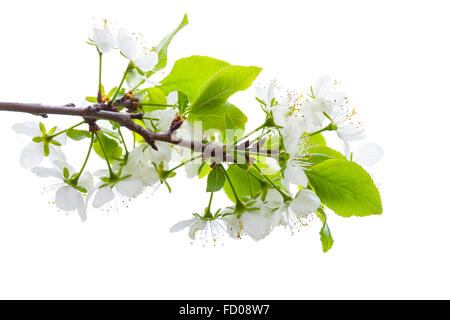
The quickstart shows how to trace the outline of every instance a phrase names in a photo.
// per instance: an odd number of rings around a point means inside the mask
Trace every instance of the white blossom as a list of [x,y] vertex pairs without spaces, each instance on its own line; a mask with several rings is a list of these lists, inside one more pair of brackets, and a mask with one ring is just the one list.
[[78,178],[78,186],[85,188],[87,192],[88,196],[84,196],[83,193],[67,183],[67,179],[64,175],[64,168],[67,168],[69,178],[74,173],[74,169],[68,164],[60,160],[55,160],[54,163],[55,167],[51,168],[41,167],[34,167],[31,171],[40,177],[53,177],[61,181],[61,182],[57,184],[57,189],[55,195],[55,205],[60,209],[64,211],[71,211],[76,210],[78,213],[82,221],[85,221],[87,217],[86,214],[87,204],[91,193],[93,189],[93,177],[89,172],[85,172]]
[[93,40],[98,49],[101,53],[105,53],[111,51],[115,44],[115,39],[110,29],[107,24],[106,20],[104,20],[103,25],[103,26],[99,28],[95,26],[94,25],[93,32]]
[[139,45],[137,40],[135,36],[131,34],[124,28],[120,28],[117,34],[117,44],[122,54],[134,63],[138,68],[145,72],[151,71],[155,66],[158,62],[158,56],[157,52],[153,51],[143,47],[139,49],[142,52],[138,54],[138,49]]
[[[29,169],[38,165],[41,163],[45,156],[44,149],[44,142],[36,142],[32,141],[25,147],[21,154],[20,159],[20,163],[24,168]],[[12,127],[15,132],[20,134],[24,134],[32,138],[36,137],[40,137],[42,133],[39,128],[39,124],[35,122],[25,122],[23,123],[17,123]],[[50,143],[48,144],[49,150],[49,158],[51,162],[58,160],[66,161],[66,157],[59,147],[55,145]],[[67,136],[65,134],[61,134],[53,139],[62,145],[66,143]]]

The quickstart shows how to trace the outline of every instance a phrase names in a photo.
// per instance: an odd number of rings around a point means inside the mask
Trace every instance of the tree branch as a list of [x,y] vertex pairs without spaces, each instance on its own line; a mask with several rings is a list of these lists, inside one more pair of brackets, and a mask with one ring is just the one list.
[[[82,117],[86,119],[105,120],[115,121],[121,126],[125,127],[143,137],[146,142],[154,147],[154,141],[160,141],[184,147],[203,154],[204,158],[224,155],[224,161],[235,162],[234,158],[226,153],[226,146],[221,144],[211,143],[205,144],[198,141],[181,139],[173,136],[172,132],[153,132],[134,122],[133,119],[142,119],[143,113],[127,113],[102,110],[102,104],[96,104],[82,108],[76,107],[72,104],[57,106],[53,106],[31,103],[0,102],[0,111],[5,111],[27,113],[38,116],[46,117],[50,114]],[[260,154],[268,154],[272,152],[265,150],[260,150]]]

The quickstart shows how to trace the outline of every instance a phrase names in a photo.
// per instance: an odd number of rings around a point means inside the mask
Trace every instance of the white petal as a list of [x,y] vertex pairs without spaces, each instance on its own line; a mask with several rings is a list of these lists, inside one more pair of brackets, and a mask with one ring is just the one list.
[[91,173],[87,172],[83,172],[83,173],[79,179],[78,182],[79,185],[85,188],[88,192],[93,188],[94,184],[94,179]]
[[290,207],[298,217],[305,217],[314,212],[321,206],[320,200],[317,196],[313,191],[304,189],[299,192],[296,197],[291,203]]
[[98,189],[93,200],[92,206],[95,208],[98,208],[111,201],[114,199],[114,194],[111,188],[107,186],[102,188]]
[[273,203],[278,204],[278,206],[283,203],[283,198],[280,193],[280,192],[274,189],[269,189],[266,196],[265,201],[269,203]]
[[195,218],[191,218],[193,219],[183,220],[181,221],[172,226],[169,230],[171,232],[178,232],[190,226],[195,220]]
[[292,156],[294,155],[298,148],[299,141],[302,134],[303,134],[304,130],[303,122],[301,118],[294,115],[289,117],[286,124],[283,142],[285,148],[288,153]]
[[[60,147],[51,145],[49,147],[49,160],[53,162],[60,161],[66,163],[67,161],[67,159],[65,155],[62,151]],[[73,169],[74,168],[70,167],[72,170],[69,171],[73,172]],[[66,166],[68,166],[67,163]]]
[[63,172],[64,168],[67,168],[69,171],[69,173],[73,173],[74,171],[73,167],[67,163],[67,162],[63,160],[57,159],[58,160],[54,160],[53,163],[56,167],[57,168],[58,168],[60,172]]
[[93,39],[96,45],[100,52],[105,53],[110,51],[113,47],[115,43],[115,40],[113,35],[110,29],[105,25],[104,28],[94,28],[93,31]]
[[151,71],[154,68],[158,61],[158,54],[154,51],[153,51],[143,55],[137,59],[136,58],[135,64],[138,68],[145,72]]
[[260,240],[266,237],[270,233],[271,229],[271,221],[267,218],[259,214],[255,213],[244,213],[241,218],[243,229],[249,236],[255,240]]
[[148,155],[151,161],[156,162],[166,161],[170,161],[171,160],[172,148],[166,143],[158,141],[156,141],[155,144],[159,150],[155,150],[149,147],[146,152],[148,152]]
[[284,171],[284,175],[288,182],[298,186],[306,187],[308,183],[308,180],[306,175],[303,170],[300,166],[294,166],[293,164],[293,160],[291,159],[287,161],[286,168]]
[[115,189],[121,194],[127,197],[132,198],[136,197],[137,196],[143,192],[144,188],[143,184],[138,180],[133,178],[129,178],[119,182],[115,185]]
[[193,161],[186,164],[185,167],[186,174],[189,179],[194,177],[198,175],[201,164],[201,161]]
[[61,171],[55,168],[35,167],[30,170],[39,177],[55,177],[55,178],[63,180],[63,176]]
[[40,164],[44,157],[43,144],[39,143],[32,142],[26,146],[22,152],[20,158],[20,163],[24,168],[29,169]]
[[103,177],[108,176],[109,172],[107,169],[98,169],[100,170],[96,170],[94,173],[94,176],[101,177]]
[[158,127],[157,125],[158,130],[163,131],[168,131],[173,120],[178,112],[178,108],[166,108],[168,109],[161,110],[157,110],[150,113],[150,117],[158,118]]
[[54,138],[54,140],[58,142],[62,145],[66,144],[67,140],[67,136],[64,132],[63,134],[61,134]]
[[172,91],[172,93],[171,91],[167,97],[167,104],[171,105],[175,105],[178,101],[178,95],[177,91]]
[[317,98],[325,97],[330,91],[332,87],[333,82],[331,78],[330,77],[326,75],[318,79],[316,83],[314,84],[313,89],[314,96]]
[[82,222],[85,222],[87,219],[87,202],[84,202],[88,200],[81,199],[80,198],[79,203],[77,210],[80,218]]
[[120,50],[128,59],[132,60],[136,57],[137,47],[136,38],[127,32],[127,30],[123,28],[120,28],[117,35],[117,43]]
[[78,191],[73,188],[69,186],[64,186],[60,188],[56,191],[55,198],[55,203],[58,208],[65,211],[71,211],[79,208],[80,203],[81,195]]
[[275,124],[279,126],[284,127],[286,126],[286,122],[288,118],[287,116],[289,109],[289,107],[287,107],[276,105],[278,106],[273,106],[271,109]]
[[31,122],[26,122],[14,124],[12,128],[15,132],[19,134],[23,134],[27,135],[31,137],[41,136],[42,134],[39,128],[39,127],[38,123],[30,121]]
[[[237,219],[235,215],[229,215],[222,218],[225,223],[227,228],[227,232],[231,238],[240,238],[241,228],[241,222]],[[222,212],[225,213],[227,212]]]
[[363,166],[372,166],[374,165],[383,158],[384,154],[383,148],[377,144],[373,143],[368,143],[364,145],[355,150],[353,154],[353,161]]
[[202,230],[206,228],[206,222],[202,220],[196,219],[195,220],[190,227],[189,232],[189,237],[193,240],[195,240],[195,233],[200,230]]

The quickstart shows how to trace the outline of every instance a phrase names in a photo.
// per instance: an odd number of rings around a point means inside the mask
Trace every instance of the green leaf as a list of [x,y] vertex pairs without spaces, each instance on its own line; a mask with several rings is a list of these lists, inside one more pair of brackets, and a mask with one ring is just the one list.
[[44,143],[44,147],[43,145],[44,151],[44,156],[47,157],[49,156],[49,147],[48,143]]
[[209,108],[201,108],[195,111],[191,111],[188,117],[188,121],[193,122],[198,121],[202,121],[202,126],[204,130],[212,129],[216,129],[221,131],[225,131],[227,129],[244,128],[247,121],[247,117],[245,115],[240,109],[233,105],[227,102],[226,102],[221,105],[214,106]]
[[[308,142],[310,145],[311,146],[321,145],[325,146],[326,145],[326,141],[322,134],[318,133],[319,134],[314,134],[314,135],[308,138]],[[305,133],[304,136],[306,135]]]
[[79,141],[85,138],[90,138],[91,136],[91,135],[88,131],[75,129],[69,129],[66,133],[66,135],[70,138],[74,140]]
[[325,155],[331,158],[340,159],[345,160],[346,159],[344,155],[343,155],[339,152],[333,149],[323,145],[317,145],[308,149],[308,153],[313,154],[320,154]]
[[[250,174],[245,170],[235,165],[230,165],[227,170],[227,173],[238,196],[242,200],[243,197],[249,197],[253,198],[257,196],[262,190],[262,185],[260,181]],[[227,179],[223,188],[228,197],[234,202],[236,202],[235,198],[229,183]]]
[[[114,160],[120,159],[122,155],[122,149],[117,141],[108,137],[103,134],[102,134],[98,136],[98,139],[94,142],[93,147],[94,151],[103,159],[105,159],[105,155],[103,152],[102,147],[102,145],[105,150],[106,155],[109,161],[111,162]],[[101,141],[101,146],[100,144]]]
[[216,165],[212,171],[208,174],[207,183],[207,187],[206,192],[215,192],[221,190],[224,185],[226,178],[224,171],[225,170],[222,165]]
[[180,114],[182,114],[186,111],[188,107],[189,101],[188,97],[182,92],[181,91],[177,91],[178,101],[177,100],[178,107]]
[[[152,87],[152,88],[145,89],[141,92],[143,95],[142,99],[142,103],[151,104],[166,105],[167,103],[166,94],[160,89],[156,87]],[[143,105],[142,107],[142,111],[145,112],[149,112],[155,110],[165,109],[167,107],[163,106],[149,106]]]
[[69,175],[69,171],[67,167],[64,167],[63,170],[63,174],[64,178],[68,179]]
[[344,217],[376,215],[382,213],[382,206],[379,193],[370,176],[364,169],[354,162],[338,159],[331,159],[311,167],[309,171],[305,171],[309,179],[311,185],[323,203],[325,204],[337,214]]
[[246,89],[250,86],[261,70],[261,68],[250,66],[251,67],[237,66],[230,66],[216,73],[201,89],[195,100],[192,100],[191,112],[197,112],[202,109],[207,108],[211,108],[222,105],[227,101],[227,99],[235,93]]
[[167,94],[175,90],[182,91],[189,99],[189,101],[193,101],[202,86],[218,72],[223,69],[230,66],[227,62],[204,56],[192,56],[177,60],[174,65],[173,69],[167,77],[160,81],[161,85],[160,89],[164,91]]
[[161,41],[155,48],[155,50],[158,54],[158,62],[152,71],[149,72],[145,75],[148,77],[152,74],[159,70],[163,69],[167,64],[167,55],[168,47],[174,36],[184,27],[188,24],[188,18],[186,14],[185,14],[182,20],[176,29],[174,30]]
[[97,97],[87,96],[89,97],[87,97],[84,99],[88,102],[95,103],[99,102],[97,101]]
[[334,243],[334,239],[332,237],[330,230],[326,221],[325,221],[320,231],[320,236],[322,244],[323,252],[325,252],[325,253],[331,249]]
[[322,245],[323,252],[325,253],[331,249],[334,243],[334,239],[332,237],[329,227],[327,223],[327,217],[325,213],[322,208],[319,208],[317,212],[316,213],[317,215],[323,223],[323,225],[320,231],[320,237]]
[[46,130],[44,124],[41,122],[39,122],[39,128],[42,134],[44,135],[46,134]]
[[208,162],[209,161],[203,161],[199,168],[198,177],[200,179],[204,178],[206,176],[211,172],[211,168]]

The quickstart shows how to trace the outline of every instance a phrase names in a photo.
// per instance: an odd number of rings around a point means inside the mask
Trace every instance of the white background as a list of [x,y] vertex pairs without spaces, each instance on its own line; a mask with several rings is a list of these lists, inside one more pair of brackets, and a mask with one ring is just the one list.
[[[376,180],[380,183],[384,209],[383,216],[364,218],[341,218],[330,214],[329,224],[336,243],[329,253],[323,255],[318,233],[321,226],[315,221],[294,236],[282,228],[261,242],[228,240],[216,247],[190,242],[185,232],[174,234],[168,232],[169,227],[207,204],[204,180],[186,180],[181,173],[172,184],[174,192],[170,195],[162,188],[124,206],[118,202],[116,211],[90,210],[88,221],[82,224],[76,215],[59,212],[49,203],[51,192],[41,193],[51,182],[37,177],[18,166],[18,158],[27,141],[10,130],[13,123],[35,118],[31,116],[1,113],[0,298],[272,298],[449,298],[449,172],[448,147],[450,50],[448,8],[445,1],[142,1],[94,2],[9,1],[2,4],[0,15],[0,101],[40,102],[49,104],[80,103],[84,96],[96,94],[97,60],[96,50],[85,44],[92,17],[107,18],[143,35],[154,45],[179,23],[184,13],[188,13],[190,24],[177,35],[169,49],[169,61],[194,54],[208,55],[234,64],[262,66],[264,70],[257,82],[263,83],[274,76],[289,88],[304,89],[325,73],[340,81],[358,110],[370,139],[384,146],[385,157],[376,170]],[[105,56],[105,85],[110,88],[119,82],[126,61],[115,54]],[[249,129],[258,124],[258,108],[252,97],[253,88],[233,100],[250,116]],[[75,155],[71,163],[78,167],[87,145],[67,145],[67,153]],[[67,120],[52,116],[46,123],[52,124]],[[224,196],[216,205],[227,204]]]

